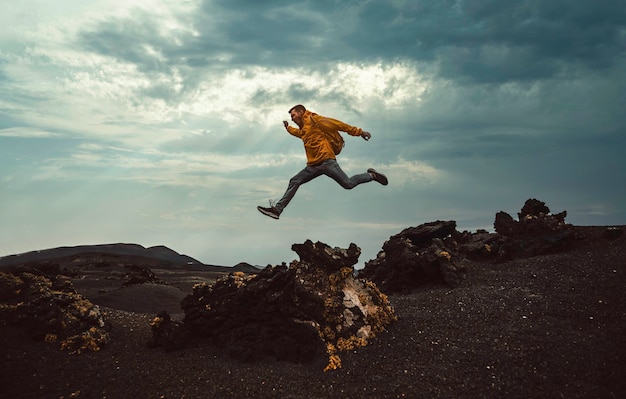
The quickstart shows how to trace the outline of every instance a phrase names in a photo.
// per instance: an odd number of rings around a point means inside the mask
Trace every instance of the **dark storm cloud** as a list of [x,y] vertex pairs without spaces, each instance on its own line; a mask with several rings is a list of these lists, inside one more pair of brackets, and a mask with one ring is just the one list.
[[[613,66],[616,58],[624,56],[626,8],[621,1],[572,2],[567,0],[505,2],[497,0],[447,0],[406,2],[399,6],[387,1],[355,2],[326,1],[310,2],[205,1],[191,23],[199,35],[181,35],[182,45],[157,31],[158,21],[144,15],[125,19],[107,20],[79,37],[81,44],[91,50],[136,64],[142,71],[165,70],[174,65],[191,68],[210,67],[232,67],[249,65],[318,67],[339,62],[366,62],[403,59],[421,62],[426,70],[429,64],[444,77],[464,82],[492,82],[519,81],[549,78],[580,67],[600,70]],[[164,59],[158,59],[147,50],[148,46],[161,54]]]
[[[210,79],[212,72],[256,66],[279,70],[284,67],[302,68],[303,73],[317,72],[321,78],[319,87],[330,87],[324,80],[339,62],[363,64],[381,61],[388,64],[400,60],[414,61],[420,73],[434,78],[420,106],[410,115],[398,115],[395,127],[399,136],[408,137],[418,125],[422,134],[448,135],[452,143],[459,134],[472,138],[484,133],[495,139],[542,131],[553,135],[582,134],[582,129],[601,129],[621,124],[617,117],[624,80],[623,73],[616,72],[624,61],[626,45],[626,8],[621,1],[603,0],[595,2],[467,0],[389,2],[385,1],[305,1],[301,2],[207,1],[187,23],[197,34],[174,32],[175,38],[157,28],[159,24],[155,17],[143,14],[124,19],[108,19],[80,35],[80,43],[90,50],[131,63],[147,75],[159,75],[152,86],[137,94],[172,101],[197,88],[199,80]],[[311,105],[330,102],[355,115],[362,115],[345,94],[303,85],[296,81],[287,90],[277,91],[262,87],[248,99],[247,104],[263,109],[281,101]],[[608,87],[602,77],[612,73],[615,83]],[[174,72],[181,76],[176,87],[168,84],[168,76],[174,81]],[[251,69],[242,79],[256,80]],[[477,139],[473,146],[483,145]]]
[[159,50],[163,48],[163,38],[158,33],[156,25],[146,17],[139,21],[135,19],[109,19],[100,23],[88,31],[81,32],[78,40],[80,45],[87,50],[136,65],[143,71],[152,71],[164,68],[163,63],[149,53],[147,46],[154,46]]
[[205,46],[215,40],[220,40],[224,45],[223,50],[229,57],[229,64],[236,65],[262,64],[269,66],[290,66],[320,59],[318,54],[314,54],[311,42],[324,43],[330,32],[324,22],[312,14],[306,3],[279,1],[270,3],[249,1],[205,1],[201,13],[196,17],[195,26],[201,33],[193,45],[198,52],[205,52]]
[[560,1],[460,1],[418,2],[400,9],[378,2],[367,3],[360,12],[361,25],[373,28],[355,30],[344,39],[361,52],[388,58],[396,57],[439,62],[441,75],[451,78],[482,82],[550,78],[568,66],[579,65],[593,69],[611,66],[616,56],[623,55],[626,7],[619,1],[582,2]]
[[248,63],[263,62],[287,65],[309,63],[313,65],[340,61],[409,59],[437,64],[442,75],[448,78],[485,82],[550,78],[572,66],[600,69],[613,65],[615,57],[624,51],[624,22],[626,18],[626,7],[619,1],[580,2],[560,1],[527,1],[513,2],[469,1],[407,2],[399,7],[388,1],[357,2],[328,2],[274,3],[270,6],[259,2],[205,2],[205,11],[200,18],[204,22],[217,20],[225,42],[231,46],[237,62]]

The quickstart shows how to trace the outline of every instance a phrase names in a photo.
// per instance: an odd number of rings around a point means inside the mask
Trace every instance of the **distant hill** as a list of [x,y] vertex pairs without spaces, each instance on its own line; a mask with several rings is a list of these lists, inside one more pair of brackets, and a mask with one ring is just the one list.
[[246,273],[256,273],[260,271],[260,268],[257,267],[244,262],[240,262],[242,263],[239,263],[233,267],[234,271],[240,271]]
[[221,271],[225,272],[238,271],[249,273],[258,272],[259,269],[246,263],[239,263],[233,267],[212,265],[205,264],[189,256],[180,254],[173,250],[165,246],[155,246],[147,248],[137,244],[117,243],[115,244],[85,245],[69,247],[62,247],[28,252],[20,254],[6,256],[0,258],[0,267],[9,266],[33,262],[50,261],[57,259],[72,257],[89,254],[98,254],[147,259],[161,263],[166,267],[187,269],[209,271]]

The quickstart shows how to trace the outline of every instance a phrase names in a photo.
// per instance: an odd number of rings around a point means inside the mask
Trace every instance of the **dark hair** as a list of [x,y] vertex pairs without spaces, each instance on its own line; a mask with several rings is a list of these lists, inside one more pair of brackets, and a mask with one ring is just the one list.
[[301,112],[305,112],[306,110],[306,109],[303,105],[299,104],[294,106],[287,112],[290,113],[291,113],[292,110],[295,110]]

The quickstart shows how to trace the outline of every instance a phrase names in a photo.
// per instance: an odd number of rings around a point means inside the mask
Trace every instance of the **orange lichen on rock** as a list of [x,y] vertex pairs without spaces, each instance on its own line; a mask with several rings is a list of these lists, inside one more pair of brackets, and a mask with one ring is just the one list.
[[[387,297],[372,282],[355,278],[353,266],[344,265],[328,275],[327,279],[328,284],[319,288],[322,293],[324,307],[319,325],[319,335],[326,344],[328,361],[325,371],[336,369],[342,367],[339,352],[366,346],[369,339],[374,338],[378,332],[385,331],[386,326],[396,319]],[[321,247],[325,253],[334,259],[340,259],[346,251],[339,248],[331,249],[318,242],[310,250],[314,251]],[[315,274],[325,269],[319,265],[313,265],[301,260],[298,269],[302,274],[309,273]]]
[[438,254],[439,257],[444,259],[448,261],[451,261],[451,256],[449,252],[447,251],[440,251]]
[[161,324],[163,323],[164,319],[162,316],[157,316],[153,318],[150,323],[151,328],[156,329],[158,329]]
[[70,351],[73,354],[79,354],[86,351],[96,352],[100,350],[103,345],[108,339],[107,337],[103,336],[102,331],[92,326],[89,330],[70,337],[62,341],[61,345],[61,349]]
[[338,369],[342,367],[341,358],[337,355],[336,354],[337,349],[336,348],[333,344],[328,343],[327,346],[327,352],[329,356],[328,363],[326,367],[324,368],[324,372],[330,371]]
[[[328,354],[328,365],[325,370],[332,370],[342,367],[338,352],[352,350],[366,346],[369,340],[375,337],[377,333],[385,331],[387,325],[397,319],[387,297],[379,291],[375,284],[370,281],[365,281],[354,278],[351,270],[347,272],[345,268],[334,274],[334,282],[337,287],[341,287],[337,294],[341,297],[340,305],[333,308],[327,308],[325,313],[327,325],[323,330],[322,338],[327,342]],[[340,301],[332,301],[327,299],[324,304],[335,304]],[[337,324],[337,318],[342,322]],[[339,275],[342,279],[336,279]]]
[[337,349],[340,351],[345,351],[357,349],[357,348],[366,346],[368,343],[367,339],[362,337],[358,337],[353,335],[348,338],[339,338],[337,341]]
[[53,334],[46,334],[46,335],[44,339],[45,342],[50,343],[56,342],[58,338],[57,335]]

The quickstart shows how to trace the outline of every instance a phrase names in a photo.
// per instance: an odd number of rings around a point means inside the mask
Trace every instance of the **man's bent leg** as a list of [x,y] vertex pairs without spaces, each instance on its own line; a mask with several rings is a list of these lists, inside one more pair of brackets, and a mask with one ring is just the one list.
[[298,189],[300,185],[304,184],[317,177],[323,173],[315,167],[311,166],[307,166],[302,170],[290,179],[287,189],[282,197],[274,206],[277,211],[281,214],[284,209],[289,203],[294,196]]
[[368,173],[357,174],[349,178],[345,173],[340,167],[335,159],[328,159],[320,165],[323,169],[323,173],[335,180],[339,184],[346,189],[351,189],[355,187],[360,184],[368,182],[373,180],[372,174]]

